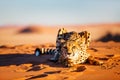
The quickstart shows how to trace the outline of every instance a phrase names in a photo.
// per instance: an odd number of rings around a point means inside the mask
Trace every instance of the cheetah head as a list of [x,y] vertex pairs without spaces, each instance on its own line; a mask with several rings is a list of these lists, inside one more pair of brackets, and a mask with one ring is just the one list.
[[64,29],[60,29],[58,32],[57,40],[56,43],[59,44],[59,54],[60,52],[59,62],[65,63],[63,64],[67,66],[72,66],[76,64],[84,63],[86,61],[89,56],[89,55],[86,50],[88,48],[90,40],[90,33],[89,33],[86,31],[81,32],[79,33],[71,31],[73,32],[66,32],[68,31]]

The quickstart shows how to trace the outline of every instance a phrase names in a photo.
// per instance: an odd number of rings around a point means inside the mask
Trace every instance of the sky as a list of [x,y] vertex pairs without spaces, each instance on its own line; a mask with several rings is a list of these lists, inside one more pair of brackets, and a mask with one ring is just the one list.
[[120,0],[0,0],[0,25],[9,24],[39,24],[52,25],[56,25],[73,24],[80,24],[97,23],[107,23],[112,22],[112,23],[116,22],[120,22]]

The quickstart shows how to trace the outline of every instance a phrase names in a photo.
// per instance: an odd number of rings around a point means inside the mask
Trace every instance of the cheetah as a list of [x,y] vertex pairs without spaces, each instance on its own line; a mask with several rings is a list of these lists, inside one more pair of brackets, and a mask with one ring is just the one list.
[[38,49],[38,47],[35,51],[36,56],[40,55],[38,54],[43,54],[45,53],[50,54],[54,54],[54,57],[49,60],[56,62],[59,62],[65,65],[66,66],[73,66],[79,64],[85,63],[86,62],[90,62],[88,63],[96,65],[100,65],[102,64],[101,62],[97,60],[87,52],[87,48],[89,47],[90,39],[90,33],[86,31],[83,31],[78,33],[74,31],[69,32],[68,33],[66,29],[62,28],[58,30],[58,32],[56,42],[56,48],[54,49]]

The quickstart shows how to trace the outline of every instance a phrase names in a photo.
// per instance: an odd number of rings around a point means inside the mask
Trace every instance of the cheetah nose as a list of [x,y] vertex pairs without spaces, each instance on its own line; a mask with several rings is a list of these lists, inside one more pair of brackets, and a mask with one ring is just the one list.
[[67,60],[71,60],[71,59],[70,55],[67,55],[66,58]]
[[70,54],[69,54],[65,57],[69,58],[70,56]]

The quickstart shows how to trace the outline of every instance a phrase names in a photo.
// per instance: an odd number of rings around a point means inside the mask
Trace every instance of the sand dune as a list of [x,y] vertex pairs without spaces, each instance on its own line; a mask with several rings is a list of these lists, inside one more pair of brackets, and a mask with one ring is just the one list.
[[[34,54],[34,50],[36,47],[40,47],[43,45],[29,45],[11,46],[12,47],[5,45],[7,46],[4,46],[0,47],[0,71],[1,71],[0,75],[0,79],[3,80],[32,80],[30,79],[37,80],[64,80],[62,79],[69,80],[77,80],[81,79],[98,80],[102,80],[106,79],[113,80],[119,80],[120,78],[119,74],[120,72],[119,68],[120,66],[120,60],[119,62],[120,56],[120,49],[119,47],[120,43],[113,42],[109,42],[105,43],[101,42],[92,42],[90,48],[89,46],[88,52],[96,57],[96,59],[98,59],[103,61],[106,63],[102,66],[98,66],[86,64],[82,64],[79,66],[81,67],[76,70],[75,70],[72,68],[67,68],[62,65],[62,64],[50,62],[48,59],[54,55],[43,55],[36,57]],[[107,61],[107,60],[111,58],[111,60]],[[48,47],[50,46],[51,48],[50,44]],[[102,44],[100,43],[104,43]],[[113,46],[110,46],[111,45]],[[114,56],[116,57],[113,57]],[[6,76],[8,77],[5,77]]]
[[58,32],[59,28],[64,27],[69,31],[78,31],[76,32],[84,31],[86,30],[90,32],[92,37],[91,38],[93,41],[98,40],[104,40],[101,38],[107,37],[107,39],[111,39],[115,41],[115,40],[119,40],[120,36],[119,37],[120,33],[120,24],[118,23],[114,24],[97,24],[91,25],[93,24],[89,25],[73,25],[69,26],[69,27],[65,25],[66,26],[60,26],[54,27],[56,26],[51,27],[34,25],[26,26],[18,27],[12,26],[14,27],[5,26],[7,27],[1,27],[0,30],[0,45],[5,45],[5,44],[9,45],[13,45],[17,44],[15,45],[26,44],[34,44],[55,43],[57,34],[57,30]]
[[91,32],[92,41],[90,44],[90,46],[87,51],[97,59],[102,61],[105,63],[101,66],[91,65],[87,63],[78,65],[77,68],[72,67],[68,68],[59,63],[50,62],[48,59],[52,57],[54,55],[43,55],[36,57],[34,54],[34,50],[37,48],[42,48],[40,47],[49,48],[55,48],[55,43],[57,32],[57,30],[61,27],[42,27],[44,26],[38,27],[39,26],[33,27],[35,26],[29,27],[1,27],[0,30],[0,76],[0,80],[120,80],[120,39],[120,24],[97,24],[93,25],[84,25],[78,26],[80,25],[74,25],[78,27],[70,26],[71,27],[64,26],[70,31],[76,30],[77,32],[85,30]]

